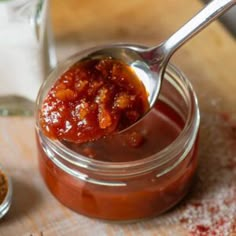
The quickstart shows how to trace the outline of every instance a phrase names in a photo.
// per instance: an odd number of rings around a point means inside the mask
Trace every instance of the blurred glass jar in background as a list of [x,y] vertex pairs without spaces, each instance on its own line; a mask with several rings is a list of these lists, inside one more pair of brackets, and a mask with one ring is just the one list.
[[0,80],[1,84],[0,89],[0,115],[30,115],[33,113],[34,105],[39,88],[45,76],[51,68],[55,66],[56,62],[56,59],[52,42],[50,24],[48,14],[48,0],[0,0]]

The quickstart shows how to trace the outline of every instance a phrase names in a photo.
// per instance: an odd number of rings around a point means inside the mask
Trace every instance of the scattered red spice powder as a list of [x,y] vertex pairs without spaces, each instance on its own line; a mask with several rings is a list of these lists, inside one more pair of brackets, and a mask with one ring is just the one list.
[[236,172],[234,168],[236,160],[236,150],[232,145],[236,140],[235,135],[232,135],[232,127],[236,126],[230,122],[230,114],[224,114],[224,116],[215,114],[215,116],[210,118],[208,113],[206,117],[203,116],[203,125],[202,130],[204,137],[204,139],[200,145],[200,162],[198,174],[200,179],[188,203],[186,201],[186,207],[183,211],[184,217],[188,216],[189,220],[183,224],[190,232],[194,236],[227,236],[236,233],[235,229],[233,228],[236,221],[236,186],[235,182],[236,178]]
[[159,217],[152,222],[155,226],[165,226],[169,228],[170,224],[183,226],[189,235],[194,236],[232,236],[236,235],[236,168],[234,167],[236,159],[236,137],[232,133],[232,127],[236,127],[234,119],[230,114],[224,113],[224,115],[216,113],[206,113],[202,112],[201,117],[201,132],[199,160],[199,165],[197,175],[197,180],[190,193],[185,200],[180,203],[175,209]]
[[209,227],[207,226],[201,225],[197,225],[196,227],[197,231],[203,233],[207,233],[209,231]]

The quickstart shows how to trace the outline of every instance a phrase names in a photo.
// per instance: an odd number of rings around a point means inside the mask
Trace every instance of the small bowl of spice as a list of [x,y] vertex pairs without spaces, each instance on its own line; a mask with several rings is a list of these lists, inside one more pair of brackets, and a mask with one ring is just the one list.
[[12,194],[12,184],[10,179],[6,174],[4,170],[0,167],[0,219],[7,213],[9,209],[11,204]]

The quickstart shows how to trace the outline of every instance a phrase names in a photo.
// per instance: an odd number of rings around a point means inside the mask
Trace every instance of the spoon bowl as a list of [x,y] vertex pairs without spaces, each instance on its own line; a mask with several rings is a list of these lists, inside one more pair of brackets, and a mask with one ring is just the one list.
[[143,46],[138,45],[124,44],[115,44],[111,45],[107,45],[93,48],[85,51],[84,57],[81,58],[85,60],[96,59],[100,59],[110,57],[120,60],[129,65],[133,70],[136,74],[139,79],[141,80],[145,87],[148,95],[148,100],[151,106],[153,106],[155,102],[155,98],[160,89],[161,83],[161,79],[157,77],[161,74],[157,66],[153,65],[147,60],[144,59],[144,55],[148,52],[148,48]]

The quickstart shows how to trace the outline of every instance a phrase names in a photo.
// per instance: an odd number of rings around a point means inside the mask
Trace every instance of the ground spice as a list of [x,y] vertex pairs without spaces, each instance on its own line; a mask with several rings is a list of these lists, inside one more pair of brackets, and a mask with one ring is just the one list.
[[6,196],[8,189],[7,179],[6,178],[4,174],[0,171],[0,203],[1,205],[4,200]]

